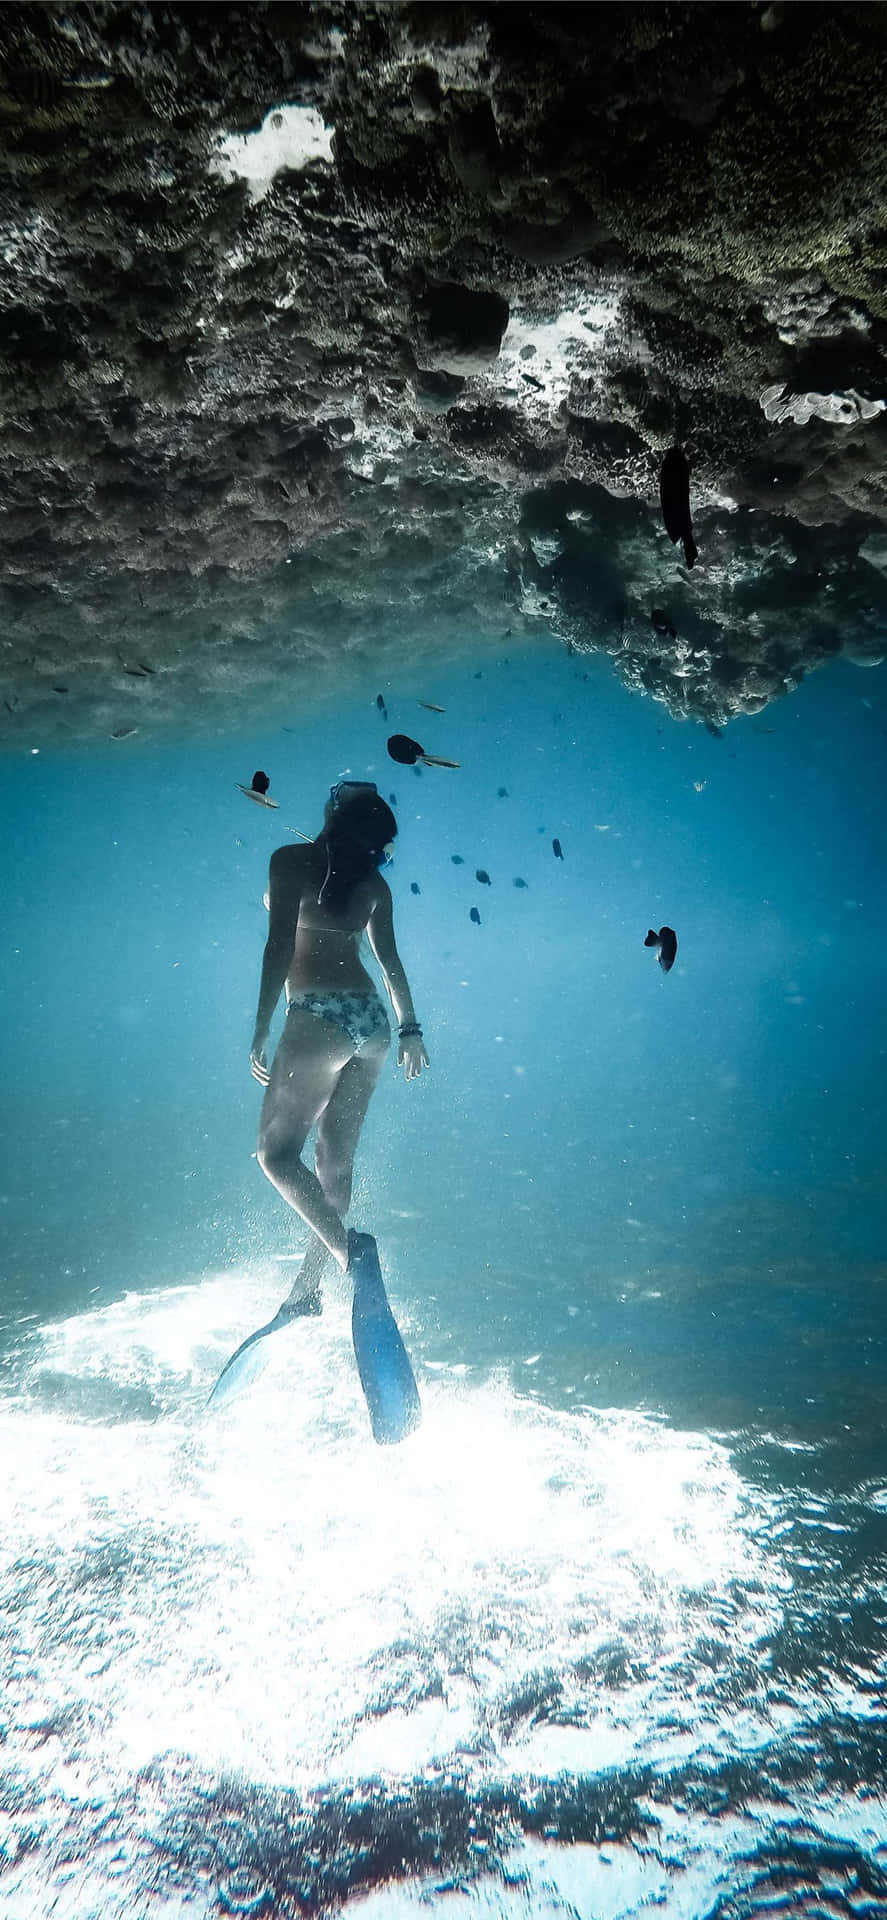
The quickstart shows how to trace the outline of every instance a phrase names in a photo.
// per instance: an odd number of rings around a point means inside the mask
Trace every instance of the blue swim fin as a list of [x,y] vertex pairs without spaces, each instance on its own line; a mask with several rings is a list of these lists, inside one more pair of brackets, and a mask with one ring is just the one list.
[[352,1336],[358,1371],[368,1407],[373,1435],[378,1444],[396,1444],[415,1428],[421,1419],[421,1406],[413,1370],[385,1293],[374,1236],[348,1231],[348,1273],[353,1285]]
[[318,1306],[306,1305],[303,1300],[284,1302],[273,1319],[249,1335],[229,1358],[213,1386],[206,1404],[216,1410],[228,1404],[263,1373],[269,1357],[268,1349],[264,1344],[267,1336],[289,1325],[296,1318],[320,1312],[319,1297]]

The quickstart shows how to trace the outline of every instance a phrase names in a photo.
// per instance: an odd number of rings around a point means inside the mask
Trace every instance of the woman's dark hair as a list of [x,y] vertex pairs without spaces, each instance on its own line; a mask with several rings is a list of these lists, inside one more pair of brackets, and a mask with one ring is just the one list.
[[397,824],[393,812],[378,794],[358,793],[351,798],[343,797],[334,804],[332,815],[324,830],[328,861],[326,873],[317,902],[336,912],[343,910],[353,888],[381,866],[385,848],[397,835]]

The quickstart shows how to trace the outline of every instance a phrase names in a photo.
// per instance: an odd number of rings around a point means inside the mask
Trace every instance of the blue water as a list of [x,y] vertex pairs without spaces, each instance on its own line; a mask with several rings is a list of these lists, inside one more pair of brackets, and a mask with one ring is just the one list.
[[[887,1479],[883,1440],[885,1225],[884,790],[887,681],[840,665],[718,739],[625,692],[608,668],[548,647],[450,664],[271,717],[263,734],[20,753],[3,763],[3,1286],[0,1327],[6,1523],[1,1576],[7,1679],[0,1898],[4,1916],[359,1912],[607,1913],[887,1912],[887,1809],[884,1801]],[[305,1231],[263,1179],[253,1156],[260,1094],[247,1067],[264,933],[268,855],[295,828],[317,832],[329,783],[349,771],[396,795],[395,926],[433,1065],[415,1084],[386,1069],[362,1136],[352,1222],[373,1232],[424,1399],[423,1428],[399,1450],[374,1448],[350,1350],[345,1283],[329,1281],[324,1315],[276,1334],[264,1377],[221,1415],[205,1416],[205,1395],[229,1352],[288,1292]],[[396,767],[384,754],[392,730],[462,762],[458,772]],[[678,960],[665,977],[643,935],[666,922],[678,931]],[[261,765],[281,810],[261,812],[236,791]]]

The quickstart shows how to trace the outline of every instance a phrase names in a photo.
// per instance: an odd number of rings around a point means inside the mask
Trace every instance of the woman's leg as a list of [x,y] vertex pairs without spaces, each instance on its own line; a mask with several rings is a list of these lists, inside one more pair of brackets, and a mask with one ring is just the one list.
[[257,1155],[260,1166],[275,1187],[304,1220],[344,1270],[347,1265],[347,1238],[338,1209],[328,1200],[320,1180],[303,1163],[300,1156],[308,1134],[328,1106],[343,1070],[352,1062],[353,1050],[350,1040],[333,1023],[295,1008],[288,1016],[276,1053],[262,1108]]
[[281,1306],[290,1308],[294,1314],[316,1315],[322,1312],[320,1281],[331,1257],[329,1250],[316,1233],[312,1230],[303,1259],[298,1269],[293,1285]]
[[319,1120],[315,1153],[316,1172],[327,1199],[340,1215],[347,1213],[351,1200],[354,1158],[358,1140],[372,1095],[386,1059],[388,1048],[384,1046],[365,1049],[352,1057],[339,1073],[334,1090]]
[[[350,1205],[355,1150],[369,1103],[387,1054],[387,1046],[353,1056],[339,1073],[333,1092],[319,1119],[315,1156],[316,1172],[326,1199],[342,1218]],[[311,1238],[291,1292],[284,1304],[298,1305],[303,1313],[320,1312],[319,1282],[329,1257],[328,1249],[315,1233]]]

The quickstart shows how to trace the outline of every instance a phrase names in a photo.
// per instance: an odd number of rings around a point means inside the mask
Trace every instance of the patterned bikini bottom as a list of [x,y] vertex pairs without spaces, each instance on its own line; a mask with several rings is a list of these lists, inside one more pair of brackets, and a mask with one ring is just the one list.
[[390,1041],[390,1025],[383,1005],[375,988],[365,991],[341,992],[308,990],[297,993],[287,1000],[287,1014],[294,1010],[303,1011],[337,1026],[346,1036],[358,1055],[369,1042],[388,1045]]

